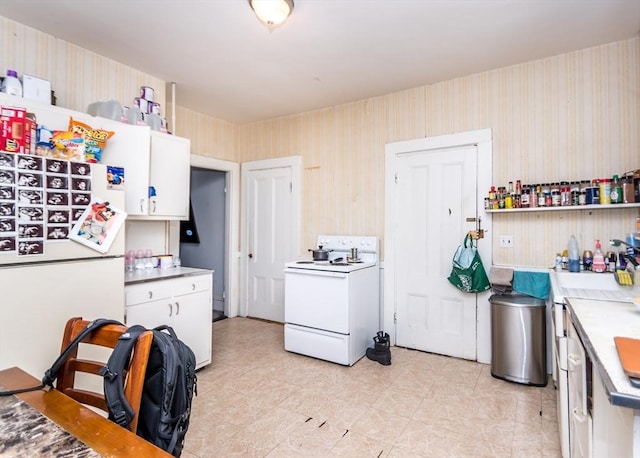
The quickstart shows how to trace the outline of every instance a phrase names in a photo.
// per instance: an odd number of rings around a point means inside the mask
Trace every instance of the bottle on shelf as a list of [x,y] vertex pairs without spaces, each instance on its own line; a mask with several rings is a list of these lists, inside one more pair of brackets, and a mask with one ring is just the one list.
[[629,176],[625,176],[623,180],[623,185],[622,183],[623,191],[623,203],[635,203],[635,193],[634,186],[633,177]]
[[611,197],[612,181],[610,178],[604,178],[599,180],[599,191],[600,189],[599,203],[602,205],[607,205],[612,203]]
[[505,202],[506,188],[502,186],[501,186],[499,187],[498,188],[497,196],[498,202],[498,208],[500,209],[504,209],[505,207]]
[[531,190],[529,202],[531,208],[537,208],[538,206],[538,197],[540,193],[540,184],[535,184],[531,185]]
[[522,193],[520,197],[520,208],[530,208],[531,206],[531,189],[530,185],[524,185],[522,189]]
[[496,209],[498,208],[497,195],[496,190],[494,185],[492,185],[489,191],[488,197],[489,201],[489,208],[492,209]]
[[612,204],[618,204],[623,203],[623,192],[622,183],[618,175],[613,175],[613,179],[611,185],[610,196]]
[[560,185],[560,206],[567,206],[571,205],[570,183],[567,181],[563,181]]
[[15,70],[8,69],[5,78],[4,78],[0,87],[0,91],[15,96],[22,97],[23,92],[22,89],[22,85]]
[[596,240],[595,250],[593,254],[592,270],[599,273],[606,272],[607,268],[607,265],[605,261],[603,253],[601,249],[600,239]]

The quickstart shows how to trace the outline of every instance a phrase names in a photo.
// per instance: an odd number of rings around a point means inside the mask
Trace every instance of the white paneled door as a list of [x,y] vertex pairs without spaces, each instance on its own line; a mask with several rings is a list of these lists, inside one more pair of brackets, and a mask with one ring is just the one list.
[[298,238],[297,207],[297,172],[296,165],[275,161],[260,161],[243,164],[243,185],[245,189],[246,245],[246,290],[247,316],[284,323],[284,263],[295,258]]
[[[386,288],[390,288],[395,308],[394,312],[396,345],[467,359],[476,360],[477,294],[461,293],[446,280],[450,272],[453,253],[467,231],[476,230],[475,219],[478,215],[478,146],[473,144],[450,146],[445,145],[429,147],[416,143],[403,153],[395,154],[393,163],[395,167],[391,207],[388,216],[387,226],[392,225],[390,245],[387,252],[391,255],[391,271],[387,270]],[[487,238],[478,243],[491,243]]]

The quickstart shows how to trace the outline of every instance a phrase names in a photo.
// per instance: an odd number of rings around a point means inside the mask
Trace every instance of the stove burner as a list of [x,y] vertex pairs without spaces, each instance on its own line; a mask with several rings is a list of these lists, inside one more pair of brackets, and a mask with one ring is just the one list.
[[332,265],[335,266],[348,266],[351,264],[348,262],[333,262]]

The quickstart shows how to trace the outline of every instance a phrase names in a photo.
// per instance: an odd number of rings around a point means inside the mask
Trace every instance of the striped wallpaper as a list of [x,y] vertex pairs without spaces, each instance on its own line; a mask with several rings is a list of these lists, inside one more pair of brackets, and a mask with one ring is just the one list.
[[[191,139],[193,153],[238,162],[296,155],[303,157],[301,252],[312,247],[319,232],[376,235],[384,239],[384,146],[390,142],[486,128],[493,129],[493,182],[498,186],[519,178],[525,183],[600,178],[640,167],[640,37],[622,41],[338,106],[291,116],[239,126],[176,106],[176,133]],[[9,68],[51,80],[60,106],[82,111],[93,101],[115,99],[127,105],[137,94],[141,84],[153,87],[169,121],[171,108],[165,101],[170,97],[163,81],[30,28],[0,17],[0,73]],[[575,234],[582,249],[593,249],[595,238],[622,237],[634,228],[639,209],[493,214],[493,232],[486,241],[493,244],[494,265],[545,267],[551,266],[555,253],[565,248],[570,235]],[[501,234],[514,236],[514,249],[498,248]]]
[[[629,40],[469,76],[350,104],[285,118],[240,126],[240,157],[246,161],[301,153],[304,162],[302,247],[311,247],[318,233],[370,234],[384,237],[384,145],[389,142],[488,128],[493,130],[493,182],[498,186],[517,179],[530,183],[610,177],[614,174],[640,168],[640,38]],[[565,249],[571,233],[577,237],[581,250],[594,248],[596,238],[607,240],[634,230],[639,209],[493,214],[493,234],[487,234],[493,246],[493,263],[499,265],[538,267],[551,267],[556,253]],[[514,248],[498,248],[499,235],[513,235]]]

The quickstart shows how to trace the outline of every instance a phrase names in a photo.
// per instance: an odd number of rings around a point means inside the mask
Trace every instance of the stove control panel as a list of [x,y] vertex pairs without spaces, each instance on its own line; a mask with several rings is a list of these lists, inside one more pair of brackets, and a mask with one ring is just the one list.
[[378,238],[371,236],[346,236],[324,235],[318,236],[318,246],[322,246],[323,249],[348,252],[352,248],[356,248],[361,252],[378,253]]

